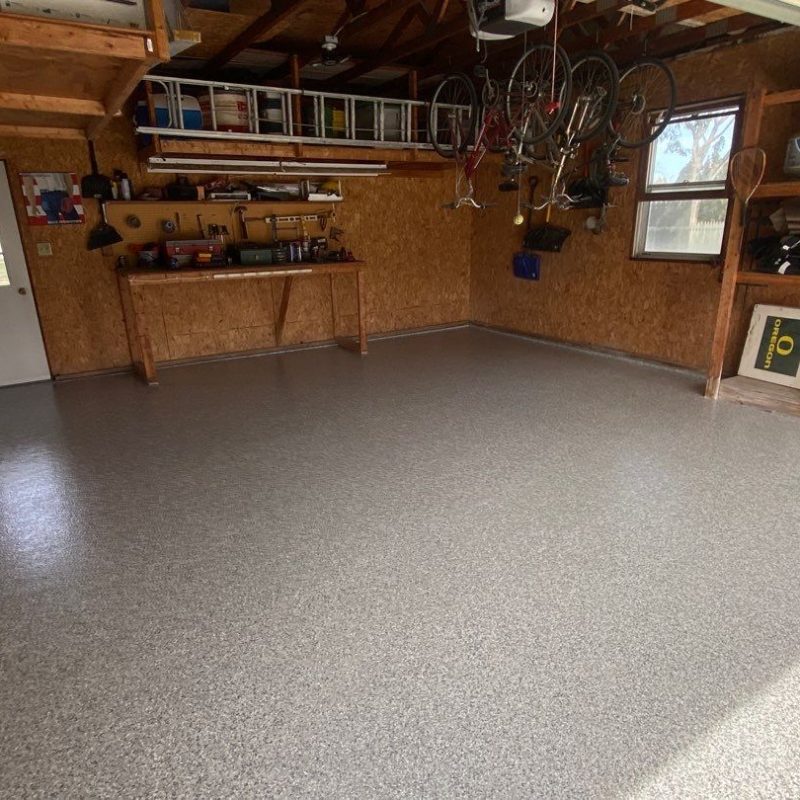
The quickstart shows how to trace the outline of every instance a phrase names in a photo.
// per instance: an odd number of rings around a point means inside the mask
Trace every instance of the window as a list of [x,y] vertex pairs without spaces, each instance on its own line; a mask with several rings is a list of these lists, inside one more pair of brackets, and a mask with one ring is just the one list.
[[727,183],[728,165],[736,133],[740,107],[738,102],[728,101],[710,105],[679,108],[663,132],[648,148],[639,193],[633,256],[710,261],[721,254],[729,201]]

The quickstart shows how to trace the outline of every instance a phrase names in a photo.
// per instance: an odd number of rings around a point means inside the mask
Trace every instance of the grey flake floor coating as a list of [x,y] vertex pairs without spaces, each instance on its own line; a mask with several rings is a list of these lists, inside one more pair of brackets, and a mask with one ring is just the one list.
[[164,370],[160,390],[147,390],[127,375],[0,390],[0,798],[616,798],[630,800],[800,797],[800,612],[797,419],[702,400],[692,376],[476,330],[466,329],[373,343],[367,359],[333,349]]

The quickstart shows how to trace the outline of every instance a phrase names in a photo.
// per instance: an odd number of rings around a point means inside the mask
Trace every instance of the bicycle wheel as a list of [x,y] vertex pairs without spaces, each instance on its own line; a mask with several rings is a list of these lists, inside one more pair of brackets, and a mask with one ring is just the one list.
[[445,77],[437,87],[429,108],[428,125],[430,139],[437,153],[446,158],[453,158],[464,152],[473,139],[478,115],[478,103],[476,90],[469,77],[462,73],[454,73]]
[[571,73],[569,59],[561,46],[541,44],[529,48],[518,61],[510,78],[506,95],[506,111],[509,123],[516,137],[525,144],[534,144],[547,138],[555,132],[566,114],[571,90]]
[[660,136],[673,115],[676,101],[676,83],[673,73],[663,61],[655,58],[643,58],[638,60],[621,75],[619,95],[616,110],[609,124],[610,130],[621,146],[629,148],[638,148],[650,143]]
[[572,64],[572,88],[570,109],[566,117],[566,126],[572,142],[581,143],[594,137],[608,126],[616,107],[619,90],[619,73],[615,64],[605,52],[594,51],[585,54]]

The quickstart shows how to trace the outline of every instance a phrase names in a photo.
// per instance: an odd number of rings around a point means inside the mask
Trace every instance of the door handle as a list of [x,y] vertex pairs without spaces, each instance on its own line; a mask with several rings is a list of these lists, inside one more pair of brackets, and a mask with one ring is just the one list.
[[23,295],[27,295],[27,289],[24,287],[20,287],[18,290],[18,294]]

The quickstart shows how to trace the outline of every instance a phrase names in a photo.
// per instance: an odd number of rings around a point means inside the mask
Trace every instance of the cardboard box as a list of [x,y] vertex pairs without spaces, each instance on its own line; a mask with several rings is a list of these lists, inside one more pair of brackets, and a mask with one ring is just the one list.
[[769,382],[800,388],[800,309],[762,304],[756,304],[754,308],[748,333],[739,368],[739,374],[748,377]]

